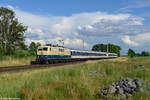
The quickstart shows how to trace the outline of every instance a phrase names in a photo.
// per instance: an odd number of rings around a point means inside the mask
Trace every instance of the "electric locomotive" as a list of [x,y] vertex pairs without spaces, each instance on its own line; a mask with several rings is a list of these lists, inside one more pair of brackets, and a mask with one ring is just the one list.
[[70,49],[69,48],[65,48],[61,46],[55,45],[45,45],[47,46],[42,46],[38,47],[37,52],[37,56],[36,61],[42,63],[42,62],[45,63],[50,63],[53,59],[53,61],[56,60],[54,61],[59,61],[63,59],[67,59],[72,57],[71,56]]

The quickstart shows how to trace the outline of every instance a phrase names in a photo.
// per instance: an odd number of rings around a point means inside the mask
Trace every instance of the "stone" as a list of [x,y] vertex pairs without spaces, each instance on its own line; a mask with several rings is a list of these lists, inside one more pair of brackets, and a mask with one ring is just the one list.
[[138,65],[134,68],[145,68],[145,66],[143,65]]
[[90,72],[90,75],[94,75],[98,73],[97,71],[92,71],[94,72]]
[[99,72],[100,75],[103,76],[107,73],[104,72]]
[[150,83],[148,83],[140,79],[136,78],[127,78],[125,79],[120,79],[120,80],[113,83],[108,86],[108,89],[105,88],[101,90],[101,95],[105,96],[110,93],[111,94],[118,94],[123,97],[126,98],[129,96],[130,96],[136,92],[138,90],[142,91],[150,89]]
[[109,92],[112,93],[116,93],[117,90],[115,86],[113,85],[109,85]]
[[101,95],[107,95],[108,92],[107,89],[103,89],[101,92]]

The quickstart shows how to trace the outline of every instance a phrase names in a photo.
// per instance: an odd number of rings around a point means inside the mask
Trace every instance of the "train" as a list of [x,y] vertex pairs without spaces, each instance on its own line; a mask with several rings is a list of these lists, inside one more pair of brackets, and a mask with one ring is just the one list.
[[116,58],[117,56],[117,54],[115,53],[99,52],[95,51],[79,50],[72,49],[61,46],[55,45],[51,45],[50,44],[43,46],[39,46],[37,50],[37,52],[36,61],[32,61],[31,64],[36,64],[34,63],[43,64],[49,64],[53,63],[68,62],[79,61],[92,60],[101,59]]

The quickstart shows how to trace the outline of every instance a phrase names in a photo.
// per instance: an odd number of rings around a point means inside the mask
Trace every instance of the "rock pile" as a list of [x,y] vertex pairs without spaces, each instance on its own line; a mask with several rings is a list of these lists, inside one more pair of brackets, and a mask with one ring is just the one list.
[[109,94],[118,94],[126,98],[126,97],[130,96],[134,93],[141,87],[142,87],[142,86],[144,83],[144,81],[136,78],[127,78],[125,79],[120,79],[120,80],[109,85],[105,88],[100,91],[97,95],[103,96],[107,96]]

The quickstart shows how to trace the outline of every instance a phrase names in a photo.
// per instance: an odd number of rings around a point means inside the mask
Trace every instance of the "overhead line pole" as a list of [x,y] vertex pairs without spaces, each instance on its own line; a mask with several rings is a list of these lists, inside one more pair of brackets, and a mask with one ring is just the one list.
[[109,47],[108,49],[108,47],[109,45],[107,43],[107,54],[108,52]]
[[83,51],[84,49],[84,39],[83,41]]

